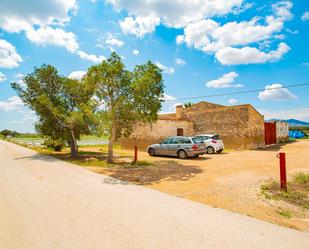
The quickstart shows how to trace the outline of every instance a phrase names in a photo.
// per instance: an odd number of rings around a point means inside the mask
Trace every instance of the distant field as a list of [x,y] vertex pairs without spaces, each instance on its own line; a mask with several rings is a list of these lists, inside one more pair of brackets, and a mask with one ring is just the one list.
[[[34,134],[20,134],[16,137],[9,138],[11,141],[24,144],[30,145],[41,146],[44,141],[44,140],[40,135]],[[105,137],[100,137],[93,135],[89,135],[85,136],[82,136],[81,140],[78,141],[78,145],[81,146],[82,146],[103,145],[108,143],[108,139]]]

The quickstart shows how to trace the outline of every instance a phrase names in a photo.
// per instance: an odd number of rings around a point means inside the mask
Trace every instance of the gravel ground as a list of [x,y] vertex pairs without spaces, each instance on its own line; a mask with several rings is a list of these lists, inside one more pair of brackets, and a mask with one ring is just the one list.
[[[139,152],[139,160],[153,160],[157,167],[141,169],[104,169],[92,168],[92,170],[121,179],[126,180],[181,197],[200,202],[213,206],[244,214],[275,223],[301,230],[309,230],[309,210],[301,210],[297,207],[283,202],[277,202],[265,200],[260,194],[260,186],[266,179],[273,178],[279,181],[279,162],[276,156],[279,152],[286,152],[287,158],[287,167],[288,177],[299,171],[309,172],[309,159],[308,155],[309,147],[309,140],[301,140],[296,142],[279,146],[270,147],[263,150],[239,151],[233,151],[226,153],[202,156],[196,159],[180,160],[175,158],[161,157],[156,157],[150,158],[147,153]],[[290,210],[293,214],[293,218],[287,218],[277,214],[278,208]]]

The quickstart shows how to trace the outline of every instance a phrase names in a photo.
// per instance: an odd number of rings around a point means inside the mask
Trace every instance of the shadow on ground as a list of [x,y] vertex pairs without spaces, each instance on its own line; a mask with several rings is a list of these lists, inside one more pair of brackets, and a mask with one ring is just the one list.
[[[198,174],[202,173],[203,171],[200,167],[192,165],[183,165],[176,160],[180,160],[172,157],[156,157],[156,160],[145,164],[142,160],[140,164],[135,165],[131,163],[134,157],[116,155],[115,159],[119,161],[112,165],[97,166],[96,163],[100,162],[104,163],[107,156],[107,154],[102,152],[96,152],[80,151],[78,160],[71,158],[69,153],[65,152],[40,154],[40,153],[30,156],[18,157],[14,160],[21,160],[25,159],[46,161],[47,162],[52,162],[58,159],[68,162],[76,163],[85,166],[95,172],[107,175],[116,179],[108,178],[103,180],[104,183],[111,184],[129,184],[125,182],[128,182],[141,185],[149,185],[163,181],[187,181]],[[204,161],[211,158],[205,157],[199,157],[197,158],[191,158],[182,161]]]
[[[156,183],[158,183],[163,180],[166,181],[186,181],[199,174],[203,172],[201,168],[197,166],[185,166],[174,161],[156,161],[155,166],[145,167],[128,168],[116,167],[110,168],[94,169],[95,172],[105,174],[120,180],[122,181],[126,181],[141,185],[150,185]],[[111,184],[118,184],[120,183],[116,181],[115,183],[112,180]]]
[[39,153],[36,154],[31,156],[27,156],[19,157],[14,158],[14,160],[22,160],[26,159],[35,160],[39,160],[49,162],[57,161],[56,160],[54,157],[48,155],[44,155]]
[[298,143],[297,142],[296,140],[290,140],[289,142],[278,144],[268,145],[264,148],[259,148],[255,150],[257,151],[278,151],[280,150],[286,145],[294,143]]

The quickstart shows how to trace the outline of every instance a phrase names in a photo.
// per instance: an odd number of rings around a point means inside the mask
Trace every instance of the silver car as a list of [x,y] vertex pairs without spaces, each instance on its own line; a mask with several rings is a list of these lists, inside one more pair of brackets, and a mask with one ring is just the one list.
[[178,136],[176,137],[170,137],[161,142],[162,143],[150,145],[148,148],[148,152],[150,156],[160,155],[171,156],[177,156],[181,159],[185,159],[189,157],[197,157],[200,155],[206,154],[207,150],[206,151],[206,146],[203,141],[203,140],[199,138],[191,137]]

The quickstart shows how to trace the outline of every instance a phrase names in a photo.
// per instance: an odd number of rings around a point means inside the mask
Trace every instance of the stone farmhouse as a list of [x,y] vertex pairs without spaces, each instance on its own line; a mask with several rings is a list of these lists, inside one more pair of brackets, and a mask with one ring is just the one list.
[[[185,109],[182,105],[176,107],[176,113],[168,114],[160,114],[156,123],[149,125],[138,124],[134,126],[132,135],[128,138],[123,139],[119,142],[123,148],[132,148],[137,145],[139,149],[145,149],[148,145],[159,142],[170,136],[189,136],[208,133],[213,134],[219,134],[224,141],[226,147],[230,148],[249,149],[263,148],[265,144],[277,143],[276,132],[276,123],[267,123],[267,129],[265,130],[264,118],[253,106],[249,104],[233,106],[225,106],[203,101]],[[288,126],[280,123],[280,128],[277,127],[280,131],[280,141],[285,141],[288,136]],[[267,141],[264,137],[267,136]]]

